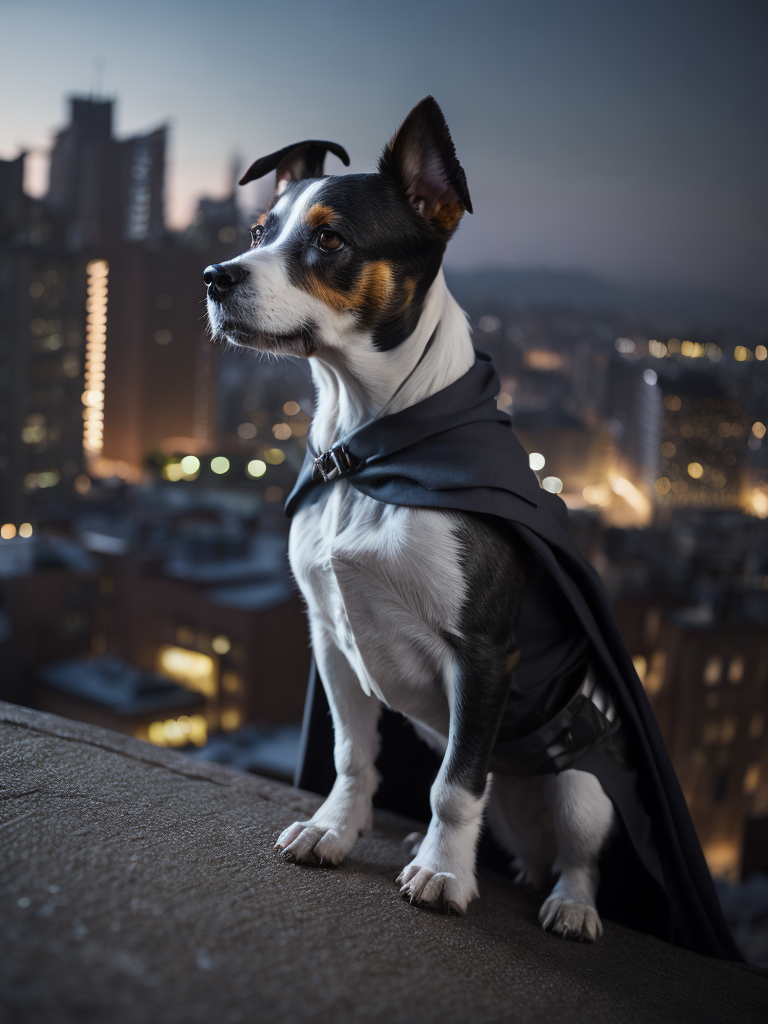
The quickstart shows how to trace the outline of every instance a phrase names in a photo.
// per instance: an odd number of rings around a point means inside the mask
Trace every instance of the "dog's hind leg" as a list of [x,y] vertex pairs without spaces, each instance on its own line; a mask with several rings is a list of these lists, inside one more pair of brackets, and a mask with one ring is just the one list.
[[287,860],[311,864],[338,864],[347,856],[361,833],[372,826],[372,797],[378,785],[378,775],[374,766],[379,747],[377,723],[381,707],[378,699],[365,693],[345,656],[335,645],[323,625],[312,628],[313,647],[333,718],[334,734],[334,758],[337,776],[329,796],[310,820],[294,823],[280,835],[275,846]]
[[561,874],[550,895],[541,907],[539,919],[544,929],[570,939],[593,941],[602,935],[603,927],[596,909],[595,899],[599,878],[597,862],[602,847],[611,830],[614,820],[613,805],[595,776],[579,770],[567,770],[548,778],[548,800],[556,842],[556,858],[553,868]]
[[498,774],[494,776],[493,787],[487,810],[488,824],[495,839],[514,859],[512,863],[517,873],[515,881],[539,889],[544,887],[550,879],[552,867],[556,854],[556,844],[551,815],[548,808],[547,795],[550,780],[548,776],[517,777]]

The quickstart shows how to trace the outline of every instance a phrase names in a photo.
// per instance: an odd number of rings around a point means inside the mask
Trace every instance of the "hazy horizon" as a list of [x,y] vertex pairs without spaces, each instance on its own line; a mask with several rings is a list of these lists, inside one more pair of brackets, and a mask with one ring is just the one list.
[[[756,3],[649,2],[640,9],[593,0],[574,5],[564,0],[465,3],[397,0],[376,8],[341,0],[295,0],[289,10],[242,0],[215,9],[195,0],[108,6],[89,0],[29,0],[21,6],[0,5],[0,79],[8,102],[0,126],[0,156],[11,159],[22,147],[33,150],[29,179],[37,194],[45,187],[42,153],[66,121],[66,96],[88,94],[99,84],[101,94],[117,97],[115,128],[120,137],[170,124],[168,219],[173,228],[189,223],[199,195],[225,195],[232,156],[239,153],[245,162],[305,137],[330,138],[349,149],[353,171],[374,170],[379,151],[413,104],[430,91],[444,108],[472,195],[476,215],[466,217],[448,251],[446,265],[459,271],[491,266],[585,272],[631,285],[697,288],[764,298],[768,279],[768,64],[765,60],[768,16]],[[344,169],[331,157],[326,171]]]

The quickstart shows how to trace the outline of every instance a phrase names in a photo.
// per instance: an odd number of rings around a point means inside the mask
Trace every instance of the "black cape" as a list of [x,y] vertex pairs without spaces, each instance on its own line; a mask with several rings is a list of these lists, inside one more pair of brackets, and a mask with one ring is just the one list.
[[[513,723],[521,708],[536,721],[536,703],[551,699],[552,690],[541,691],[540,680],[558,675],[549,653],[554,648],[572,665],[578,659],[580,638],[590,646],[590,657],[619,711],[623,744],[620,756],[611,755],[610,739],[581,745],[566,765],[595,773],[617,810],[620,827],[602,857],[598,909],[608,917],[706,955],[737,960],[743,959],[726,924],[683,796],[652,711],[617,626],[607,594],[597,574],[570,538],[566,506],[558,496],[541,489],[507,415],[497,409],[498,377],[488,357],[478,352],[474,367],[450,386],[405,410],[368,422],[343,439],[349,458],[342,461],[343,475],[354,488],[378,501],[398,505],[451,509],[500,517],[531,550],[539,576],[539,599],[528,602],[528,586],[517,632],[522,655],[492,761],[492,770],[519,774],[513,739],[506,757],[503,735],[506,719]],[[377,764],[383,778],[376,804],[428,821],[428,790],[439,763],[398,715],[385,712],[382,721],[382,752]],[[334,781],[332,726],[325,697],[313,664],[306,704],[301,756],[295,784],[325,794]],[[318,500],[331,483],[313,477],[313,456],[309,452],[286,506],[288,517],[304,504]],[[553,620],[576,623],[568,636],[550,635],[540,627],[553,603],[559,609]]]

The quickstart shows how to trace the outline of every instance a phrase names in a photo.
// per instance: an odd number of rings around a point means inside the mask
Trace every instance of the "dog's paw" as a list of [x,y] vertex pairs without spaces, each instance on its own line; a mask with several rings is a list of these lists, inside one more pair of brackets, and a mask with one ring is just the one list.
[[464,914],[470,901],[478,893],[473,878],[471,884],[462,883],[455,874],[448,872],[436,872],[411,863],[398,876],[397,881],[401,886],[400,893],[411,902],[420,906],[451,913]]
[[354,845],[358,835],[356,831],[350,836],[349,831],[321,825],[316,825],[309,822],[296,822],[282,832],[275,845],[275,850],[279,851],[284,859],[296,863],[315,865],[335,865],[343,861]]
[[543,904],[539,913],[539,921],[544,929],[562,937],[575,941],[595,941],[603,935],[603,927],[599,916],[594,906],[570,898],[559,896],[551,896]]

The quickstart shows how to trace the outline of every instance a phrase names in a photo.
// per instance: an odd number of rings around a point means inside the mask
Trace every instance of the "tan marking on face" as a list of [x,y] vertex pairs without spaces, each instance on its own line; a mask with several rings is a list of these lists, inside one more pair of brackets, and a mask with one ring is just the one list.
[[336,312],[346,312],[357,311],[367,306],[372,307],[382,315],[389,304],[394,285],[392,267],[384,261],[374,261],[364,266],[353,288],[348,292],[339,291],[332,286],[315,278],[310,279],[307,286],[308,291]]
[[256,221],[254,226],[263,226],[266,222],[268,215],[266,211],[259,215]]
[[464,206],[459,200],[454,203],[442,205],[436,209],[431,219],[440,230],[447,233],[452,233],[458,225],[464,213]]
[[404,297],[403,307],[405,307],[411,304],[413,300],[417,283],[415,278],[411,277],[406,277],[403,283]]
[[505,663],[506,672],[511,673],[516,668],[521,656],[521,650],[519,649],[508,656]]
[[335,215],[334,211],[330,207],[319,203],[312,206],[305,215],[305,219],[310,226],[317,227],[331,223]]

